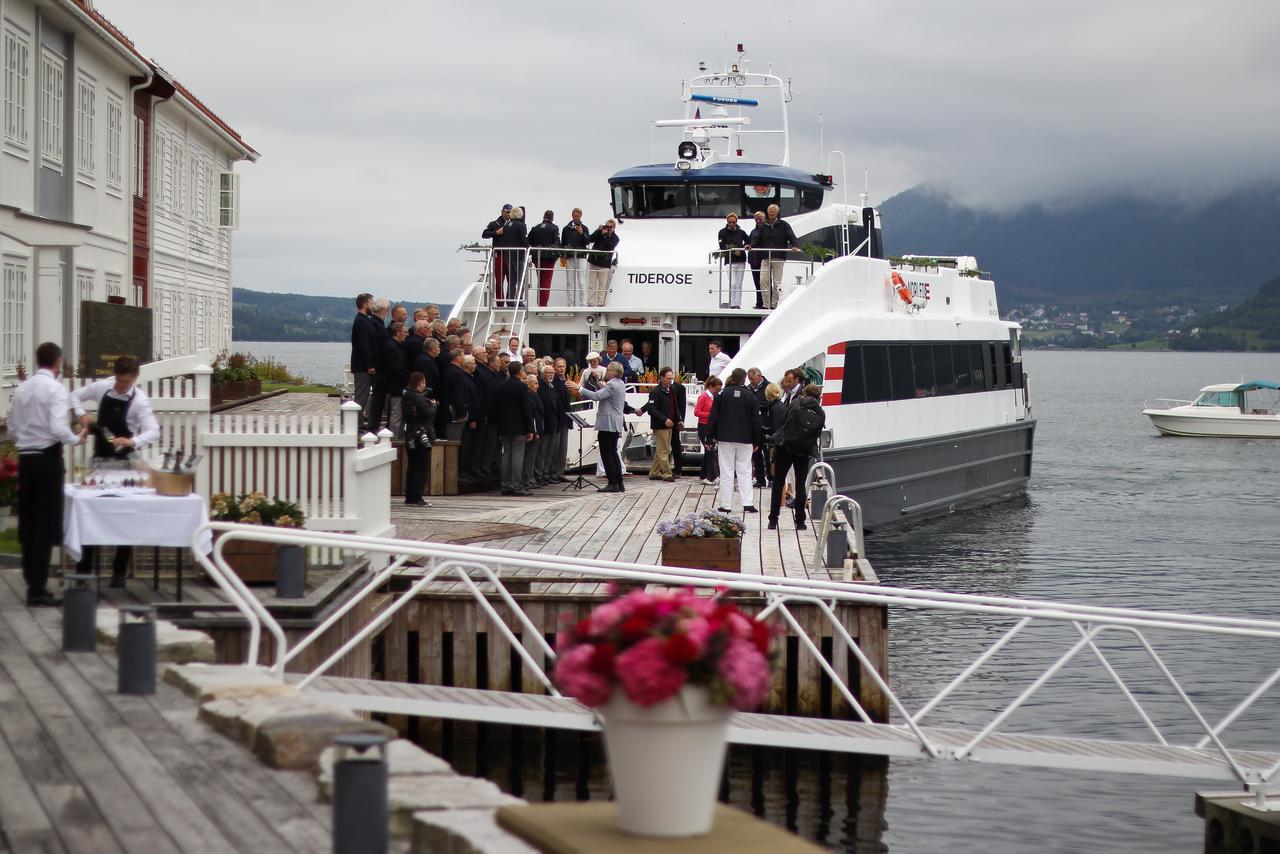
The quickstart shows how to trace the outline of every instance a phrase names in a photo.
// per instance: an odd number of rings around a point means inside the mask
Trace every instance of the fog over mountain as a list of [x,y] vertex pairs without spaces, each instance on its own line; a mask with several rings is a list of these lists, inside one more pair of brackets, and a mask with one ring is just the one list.
[[888,199],[881,207],[886,249],[890,254],[973,255],[997,282],[1001,305],[1058,300],[1069,303],[1107,295],[1149,294],[1154,298],[1175,298],[1189,292],[1220,295],[1220,302],[1237,302],[1280,271],[1280,182],[1271,182],[1223,196],[1204,205],[1123,195],[1085,203],[1026,206],[1002,213],[963,206],[939,190],[918,186]]
[[754,65],[794,77],[792,165],[819,171],[818,115],[822,113],[825,148],[845,151],[852,194],[868,168],[873,203],[923,182],[980,211],[1053,210],[1121,195],[1133,199],[1201,206],[1280,175],[1279,3],[1255,0],[1213,4],[1197,0],[1073,0],[792,4],[745,0],[732,4],[612,4],[578,9],[537,4],[418,3],[390,0],[360,8],[332,0],[310,2],[97,0],[96,6],[242,133],[264,155],[258,164],[242,167],[243,225],[235,239],[235,284],[252,289],[344,295],[367,289],[450,301],[472,274],[457,252],[507,200],[564,214],[579,204],[593,221],[608,215],[607,177],[620,167],[670,159],[676,138],[652,135],[651,120],[680,116],[679,83],[702,59],[717,68],[743,41]]

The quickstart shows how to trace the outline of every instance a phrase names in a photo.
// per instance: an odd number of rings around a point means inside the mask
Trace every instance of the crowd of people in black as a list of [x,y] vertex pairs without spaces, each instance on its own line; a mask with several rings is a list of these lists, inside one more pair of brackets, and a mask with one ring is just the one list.
[[[608,341],[605,354],[590,352],[577,383],[570,376],[566,358],[541,357],[505,330],[478,343],[458,319],[442,320],[436,304],[415,309],[411,323],[407,308],[361,293],[352,329],[351,365],[356,402],[362,406],[363,429],[377,434],[384,429],[405,443],[408,455],[404,495],[407,504],[426,504],[423,495],[431,446],[441,438],[459,441],[459,480],[500,480],[503,495],[525,495],[542,486],[565,482],[573,395],[597,401],[595,424],[607,492],[624,492],[620,439],[627,431],[625,414],[647,415],[655,442],[649,477],[673,482],[684,470],[681,436],[687,417],[686,390],[670,367],[660,368],[647,402],[635,411],[626,403],[626,386],[651,367],[651,348],[637,355],[631,341]],[[692,413],[703,449],[702,483],[719,487],[719,507],[731,509],[735,484],[745,512],[755,512],[752,490],[772,485],[769,527],[776,527],[786,483],[792,484],[796,526],[805,527],[804,482],[825,421],[819,385],[805,385],[804,369],[788,369],[779,384],[770,383],[757,369],[735,369],[721,382],[730,358],[714,340],[708,346],[710,375]]]

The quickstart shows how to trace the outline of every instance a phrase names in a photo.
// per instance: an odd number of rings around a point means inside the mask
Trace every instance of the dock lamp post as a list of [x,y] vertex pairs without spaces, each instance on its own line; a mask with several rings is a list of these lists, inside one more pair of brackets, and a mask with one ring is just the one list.
[[832,520],[827,536],[825,546],[825,566],[829,568],[842,568],[848,552],[848,530],[846,524],[839,520]]
[[96,616],[98,596],[98,580],[95,574],[68,574],[65,578],[67,585],[63,601],[62,647],[63,652],[93,652],[96,648]]
[[118,656],[118,693],[128,695],[152,695],[156,693],[156,659],[157,649],[155,608],[143,605],[132,605],[119,607],[119,618],[117,648]]
[[382,734],[349,733],[335,737],[336,752],[333,783],[332,841],[334,854],[386,854],[389,847],[388,772],[386,755],[388,738]]

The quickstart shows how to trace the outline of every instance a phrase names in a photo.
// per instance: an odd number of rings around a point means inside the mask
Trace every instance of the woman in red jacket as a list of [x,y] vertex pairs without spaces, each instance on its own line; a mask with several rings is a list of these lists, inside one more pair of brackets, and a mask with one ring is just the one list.
[[704,390],[696,402],[694,413],[698,423],[698,435],[703,451],[700,482],[704,485],[715,486],[719,476],[717,454],[709,445],[711,441],[708,431],[708,421],[715,396],[722,387],[722,382],[717,376],[710,376],[706,383]]

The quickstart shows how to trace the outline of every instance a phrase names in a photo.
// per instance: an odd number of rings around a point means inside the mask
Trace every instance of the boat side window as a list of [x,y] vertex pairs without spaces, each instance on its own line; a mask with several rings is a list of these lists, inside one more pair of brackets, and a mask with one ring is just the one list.
[[741,185],[695,184],[696,206],[696,215],[700,217],[712,217],[721,218],[726,216],[730,213],[741,213],[742,209]]
[[863,366],[862,347],[854,343],[847,343],[843,371],[843,379],[841,393],[841,400],[842,404],[862,403],[867,401]]
[[798,188],[794,186],[782,185],[780,188],[780,194],[778,202],[780,210],[780,216],[785,217],[800,213],[800,202],[801,196]]
[[756,185],[745,185],[743,189],[746,202],[746,214],[752,216],[757,212],[767,212],[768,206],[777,202],[777,185],[769,184],[760,184]]
[[914,397],[929,397],[938,395],[938,391],[935,379],[933,354],[935,349],[929,345],[914,345],[912,349],[912,358],[914,366]]
[[1205,392],[1194,404],[1198,406],[1209,406],[1234,408],[1238,406],[1237,395],[1236,391],[1227,391],[1225,392]]
[[887,345],[864,345],[863,350],[863,360],[867,402],[875,402],[892,400],[892,387],[890,375],[890,364]]
[[632,217],[642,216],[638,204],[638,196],[636,187],[632,185],[613,185],[613,204],[615,216]]
[[950,345],[933,345],[933,358],[936,381],[937,395],[943,395],[953,394],[958,391],[952,349]]
[[892,398],[898,400],[916,397],[916,388],[912,357],[912,349],[910,345],[890,345],[889,351]]
[[800,212],[808,212],[816,210],[821,207],[824,196],[824,191],[820,188],[804,188],[801,192],[801,197]]

